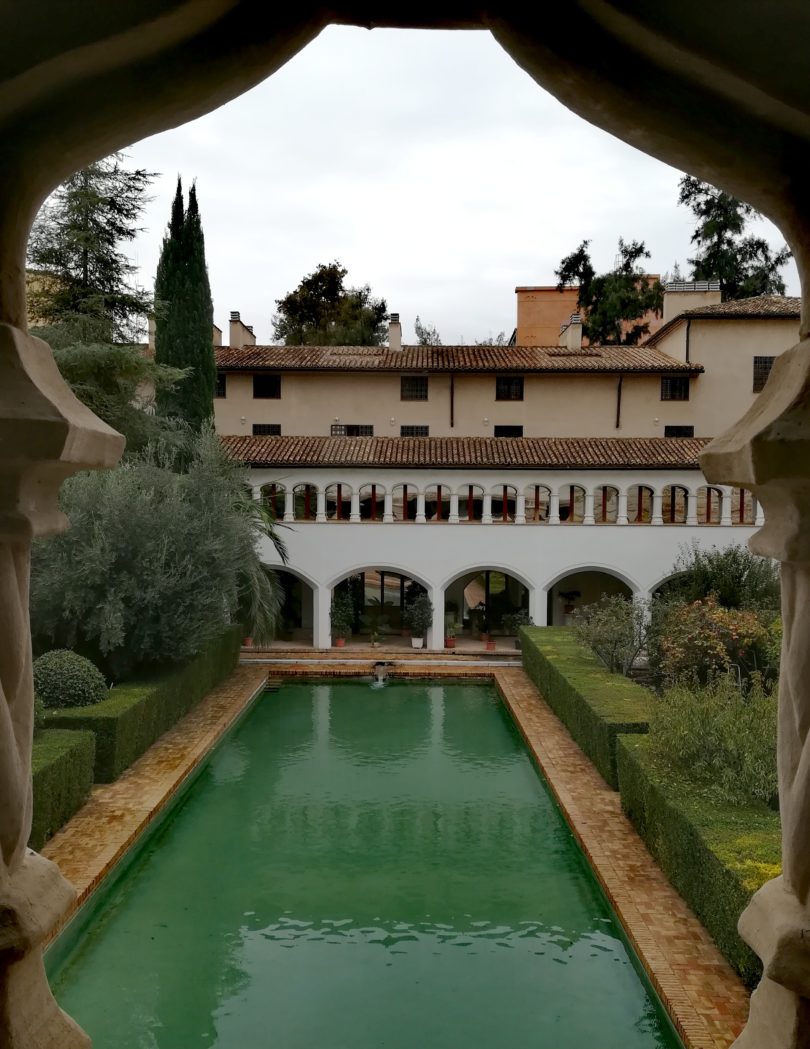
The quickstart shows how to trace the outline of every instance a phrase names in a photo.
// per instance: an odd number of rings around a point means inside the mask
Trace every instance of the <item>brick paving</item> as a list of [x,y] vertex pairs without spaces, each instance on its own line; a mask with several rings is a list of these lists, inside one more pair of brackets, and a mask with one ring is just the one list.
[[[390,677],[493,680],[517,724],[648,975],[688,1049],[728,1049],[747,1019],[748,993],[690,909],[670,885],[621,811],[618,794],[607,786],[519,667],[443,666],[427,660],[389,668]],[[82,903],[266,683],[269,671],[272,680],[370,675],[376,655],[365,664],[339,665],[303,660],[294,664],[242,665],[113,784],[95,787],[90,800],[42,850],[78,889],[78,903]]]

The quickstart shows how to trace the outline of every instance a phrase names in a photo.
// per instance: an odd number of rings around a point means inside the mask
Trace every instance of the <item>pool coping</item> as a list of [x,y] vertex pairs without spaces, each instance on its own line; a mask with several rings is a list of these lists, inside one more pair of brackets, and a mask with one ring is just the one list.
[[[387,666],[391,678],[402,680],[435,679],[491,682],[497,689],[619,921],[648,978],[687,1049],[729,1049],[747,1019],[749,994],[693,913],[668,881],[621,810],[619,795],[606,784],[547,705],[521,667],[484,665],[449,665],[429,660]],[[371,676],[376,659],[346,663],[305,660],[242,664],[114,783],[95,787],[89,801],[42,850],[77,888],[77,901],[53,935],[66,925],[183,787],[189,784],[219,741],[246,712],[272,679],[343,678]]]

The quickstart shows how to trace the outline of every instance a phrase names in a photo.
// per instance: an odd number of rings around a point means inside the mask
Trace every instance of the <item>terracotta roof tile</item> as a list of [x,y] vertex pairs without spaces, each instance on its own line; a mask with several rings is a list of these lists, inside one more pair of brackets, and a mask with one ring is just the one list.
[[576,372],[697,373],[703,370],[700,365],[687,364],[648,346],[589,346],[578,352],[559,347],[485,346],[446,346],[436,347],[406,346],[400,351],[390,351],[388,347],[312,346],[247,346],[243,347],[215,347],[216,363],[219,370],[328,371],[339,370],[397,372]]
[[698,456],[709,440],[701,438],[497,438],[490,437],[412,438],[382,437],[358,438],[312,436],[255,437],[234,435],[220,438],[232,458],[255,466],[289,467],[370,465],[384,467],[448,468],[559,469],[573,468],[584,469],[699,469]]
[[732,300],[686,310],[673,318],[651,335],[644,344],[645,348],[651,349],[667,334],[685,320],[705,319],[710,320],[771,319],[799,319],[801,312],[801,297],[764,295],[744,299]]

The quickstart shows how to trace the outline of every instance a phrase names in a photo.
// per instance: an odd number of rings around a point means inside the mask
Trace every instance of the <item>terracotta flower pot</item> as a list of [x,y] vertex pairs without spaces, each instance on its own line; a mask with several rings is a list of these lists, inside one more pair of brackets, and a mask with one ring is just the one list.
[[335,647],[345,647],[346,643],[346,638],[336,638],[334,642]]
[[496,642],[493,640],[486,640],[486,650],[491,652],[496,650]]
[[456,645],[456,637],[446,637],[444,643],[446,649],[455,649]]
[[244,638],[243,643],[243,647],[247,648],[251,648],[255,645],[252,637],[249,636]]

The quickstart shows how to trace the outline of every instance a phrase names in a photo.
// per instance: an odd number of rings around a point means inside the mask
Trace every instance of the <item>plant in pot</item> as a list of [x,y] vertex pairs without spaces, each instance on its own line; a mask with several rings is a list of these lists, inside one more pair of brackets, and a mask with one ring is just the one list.
[[347,638],[351,636],[354,614],[353,602],[351,596],[346,593],[336,593],[333,597],[330,612],[331,630],[334,641],[336,647],[344,647]]
[[445,625],[445,634],[444,643],[446,649],[455,649],[456,645],[456,626],[454,622],[451,622]]
[[405,613],[406,622],[412,632],[411,643],[413,648],[419,649],[423,647],[426,634],[432,623],[433,615],[433,608],[431,600],[426,593],[422,593],[406,608]]
[[505,630],[508,635],[515,635],[515,648],[521,649],[520,634],[521,627],[534,625],[533,621],[527,610],[522,609],[515,612],[505,614],[502,621]]

